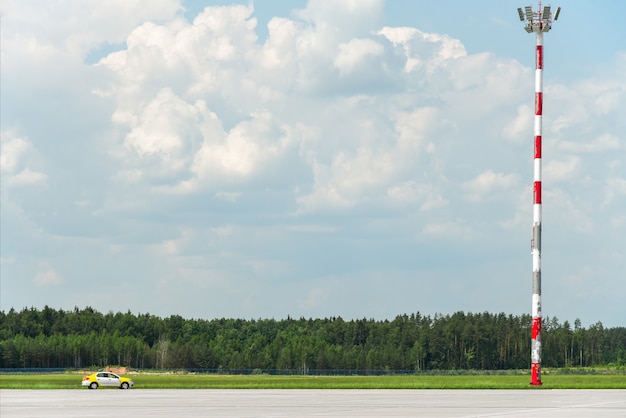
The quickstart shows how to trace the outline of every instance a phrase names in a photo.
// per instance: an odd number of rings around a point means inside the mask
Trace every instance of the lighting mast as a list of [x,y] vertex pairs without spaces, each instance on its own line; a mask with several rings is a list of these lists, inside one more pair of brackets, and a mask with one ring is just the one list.
[[523,12],[521,8],[517,8],[520,20],[525,22],[525,31],[536,34],[535,100],[534,133],[534,169],[533,202],[533,219],[531,249],[533,266],[532,285],[532,320],[531,343],[531,385],[542,386],[541,375],[541,335],[542,327],[541,304],[541,241],[542,189],[542,119],[543,97],[543,66],[544,62],[543,39],[544,33],[549,32],[552,26],[552,22],[557,20],[560,12],[559,6],[552,17],[550,6],[542,7],[540,2],[537,10],[533,11],[532,6],[526,6]]

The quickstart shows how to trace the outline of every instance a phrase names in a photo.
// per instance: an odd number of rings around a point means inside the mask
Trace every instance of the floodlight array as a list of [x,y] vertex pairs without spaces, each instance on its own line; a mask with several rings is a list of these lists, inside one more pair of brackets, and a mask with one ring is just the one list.
[[[526,21],[525,29],[528,33],[537,32],[535,33],[548,32],[552,27],[552,21],[551,6],[545,6],[542,11],[541,8],[534,12],[531,6],[525,6],[524,11],[520,8],[517,9],[520,21]],[[554,20],[556,20],[560,11],[560,6],[555,13]]]
[[532,6],[525,6],[526,19],[530,21],[534,20],[533,19],[533,11],[531,7]]

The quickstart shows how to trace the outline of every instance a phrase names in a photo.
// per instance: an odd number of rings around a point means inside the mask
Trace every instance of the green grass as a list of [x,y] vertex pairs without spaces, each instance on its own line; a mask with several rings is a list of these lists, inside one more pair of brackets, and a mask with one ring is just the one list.
[[[244,375],[186,374],[169,374],[141,373],[129,375],[134,380],[136,388],[147,389],[330,389],[539,389],[529,385],[530,379],[529,375],[463,375],[455,376],[433,375],[343,376],[290,376]],[[61,374],[0,374],[0,389],[81,389],[82,374],[70,372]],[[557,374],[544,375],[542,389],[626,389],[626,374],[597,375]]]

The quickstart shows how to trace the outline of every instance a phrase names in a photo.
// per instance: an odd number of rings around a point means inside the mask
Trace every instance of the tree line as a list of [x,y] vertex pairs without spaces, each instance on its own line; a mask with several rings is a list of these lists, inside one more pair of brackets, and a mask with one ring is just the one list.
[[[339,317],[319,319],[202,319],[186,319],[178,315],[162,318],[154,315],[113,312],[103,314],[89,307],[71,310],[57,310],[47,306],[42,309],[28,308],[0,312],[0,368],[77,368],[114,365],[145,369],[218,369],[298,370],[304,373],[329,370],[352,371],[500,370],[529,368],[531,315],[521,315],[457,312],[450,315],[423,315],[419,313],[399,315],[393,320],[360,319],[347,321]],[[626,327],[605,328],[600,321],[585,329],[577,318],[574,325],[547,317],[543,319],[542,342],[542,366],[547,367],[580,367],[610,365],[626,365]]]

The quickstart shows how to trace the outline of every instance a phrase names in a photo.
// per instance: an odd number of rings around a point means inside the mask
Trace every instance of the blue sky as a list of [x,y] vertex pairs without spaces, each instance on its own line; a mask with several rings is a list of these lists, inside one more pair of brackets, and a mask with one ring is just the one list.
[[[534,63],[534,35],[526,34],[515,10],[526,3],[394,0],[255,2],[157,0],[108,2],[74,0],[41,3],[25,0],[0,2],[2,16],[1,105],[0,308],[91,306],[101,311],[148,312],[159,316],[263,318],[305,317],[390,318],[402,313],[502,312],[516,314],[531,313],[531,256]],[[625,3],[615,0],[593,10],[583,1],[563,1],[561,16],[545,39],[544,103],[543,316],[624,327],[626,315],[626,54]]]

